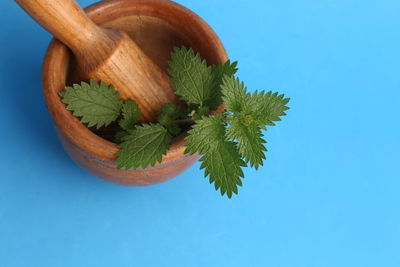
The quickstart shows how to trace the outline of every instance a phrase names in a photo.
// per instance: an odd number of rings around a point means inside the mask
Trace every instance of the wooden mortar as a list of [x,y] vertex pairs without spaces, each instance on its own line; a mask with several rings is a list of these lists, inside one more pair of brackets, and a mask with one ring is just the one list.
[[[119,170],[115,168],[115,154],[119,149],[115,144],[93,133],[66,109],[58,94],[64,87],[80,80],[75,61],[70,50],[64,45],[55,39],[51,42],[44,60],[43,73],[43,81],[44,93],[48,109],[55,123],[59,137],[64,147],[71,157],[82,167],[91,173],[112,183],[131,186],[141,186],[155,184],[168,180],[178,175],[188,168],[197,160],[198,155],[184,155],[184,141],[185,133],[175,139],[161,162],[152,167],[133,170]],[[190,10],[176,3],[166,0],[137,0],[133,1],[119,0],[110,0],[95,4],[86,9],[88,16],[97,24],[107,28],[118,29],[126,32],[136,42],[146,55],[156,63],[165,72],[174,46],[184,46],[191,47],[201,55],[210,64],[225,62],[228,58],[225,50],[218,37],[208,24]]]

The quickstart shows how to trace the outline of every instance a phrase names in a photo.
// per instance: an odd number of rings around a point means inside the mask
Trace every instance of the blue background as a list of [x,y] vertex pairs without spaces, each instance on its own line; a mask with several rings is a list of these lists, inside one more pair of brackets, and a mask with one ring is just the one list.
[[[179,0],[203,17],[221,37],[231,58],[239,61],[239,75],[251,89],[274,89],[285,93],[292,98],[290,111],[282,123],[267,132],[269,154],[265,165],[258,172],[248,169],[239,195],[230,200],[221,197],[203,177],[198,164],[174,180],[155,186],[140,188],[128,188],[109,184],[93,177],[76,166],[63,150],[57,139],[41,93],[41,64],[50,35],[34,22],[12,1],[2,1],[0,21],[0,143],[0,266],[243,266],[322,267],[326,266],[377,267],[400,266],[400,173],[399,169],[400,43],[400,2],[396,0],[270,0],[197,1]],[[94,2],[81,0],[80,4],[85,6]]]

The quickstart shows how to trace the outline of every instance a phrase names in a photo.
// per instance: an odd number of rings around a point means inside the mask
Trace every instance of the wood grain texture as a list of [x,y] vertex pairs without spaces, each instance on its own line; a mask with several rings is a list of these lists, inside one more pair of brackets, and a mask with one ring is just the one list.
[[[49,111],[54,121],[63,145],[72,158],[81,166],[93,174],[113,183],[132,186],[139,186],[159,183],[174,177],[182,172],[197,160],[197,155],[184,155],[184,141],[185,133],[175,139],[161,162],[152,167],[136,170],[115,170],[115,153],[119,150],[115,144],[93,133],[66,109],[58,94],[65,86],[82,77],[78,69],[76,59],[67,47],[58,41],[53,39],[49,47],[45,58],[43,70],[43,81],[44,93]],[[210,64],[227,61],[227,57],[224,47],[212,29],[199,17],[189,10],[173,2],[165,0],[137,0],[133,1],[119,0],[112,0],[98,3],[90,7],[86,11],[89,17],[96,23],[104,27],[122,30],[128,34],[149,58],[165,72],[174,46],[189,46],[200,53],[202,57]]]
[[45,28],[72,50],[83,78],[101,80],[109,84],[113,84],[120,93],[123,99],[132,98],[137,102],[142,111],[142,121],[151,121],[156,119],[158,108],[162,103],[176,102],[177,98],[170,87],[170,82],[167,74],[144,53],[140,48],[128,35],[121,31],[102,28],[93,23],[74,0],[16,0],[17,3]]

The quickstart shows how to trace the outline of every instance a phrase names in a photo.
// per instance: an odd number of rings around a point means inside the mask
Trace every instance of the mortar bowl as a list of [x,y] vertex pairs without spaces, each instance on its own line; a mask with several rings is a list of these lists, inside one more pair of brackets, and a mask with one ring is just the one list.
[[[74,57],[68,48],[54,38],[50,44],[44,60],[43,73],[43,86],[46,103],[56,127],[58,135],[66,151],[80,166],[92,174],[115,184],[131,186],[142,186],[160,183],[178,175],[191,166],[197,159],[199,155],[190,155],[184,154],[184,141],[185,133],[174,139],[167,153],[163,158],[162,162],[147,168],[126,170],[116,169],[115,154],[119,149],[116,144],[100,136],[85,126],[66,109],[59,96],[64,87],[80,81],[76,66]],[[132,1],[120,0],[110,0],[97,3],[86,9],[88,16],[96,23],[104,27],[122,30],[128,33],[144,52],[149,57],[166,72],[173,47],[187,46],[191,47],[201,55],[210,64],[227,61],[227,54],[219,38],[209,25],[193,12],[178,4],[167,0],[136,0]]]

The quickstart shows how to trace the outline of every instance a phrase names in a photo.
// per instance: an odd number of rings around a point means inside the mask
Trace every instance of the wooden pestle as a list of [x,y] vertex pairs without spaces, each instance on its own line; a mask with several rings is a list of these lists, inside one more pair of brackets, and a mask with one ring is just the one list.
[[75,56],[80,69],[88,79],[100,80],[115,86],[123,99],[131,98],[135,100],[141,109],[143,121],[151,121],[155,119],[162,103],[176,102],[176,97],[170,86],[169,78],[155,63],[150,60],[130,37],[123,32],[99,27],[89,19],[79,5],[73,0],[15,0],[26,12],[59,40],[71,49]]

